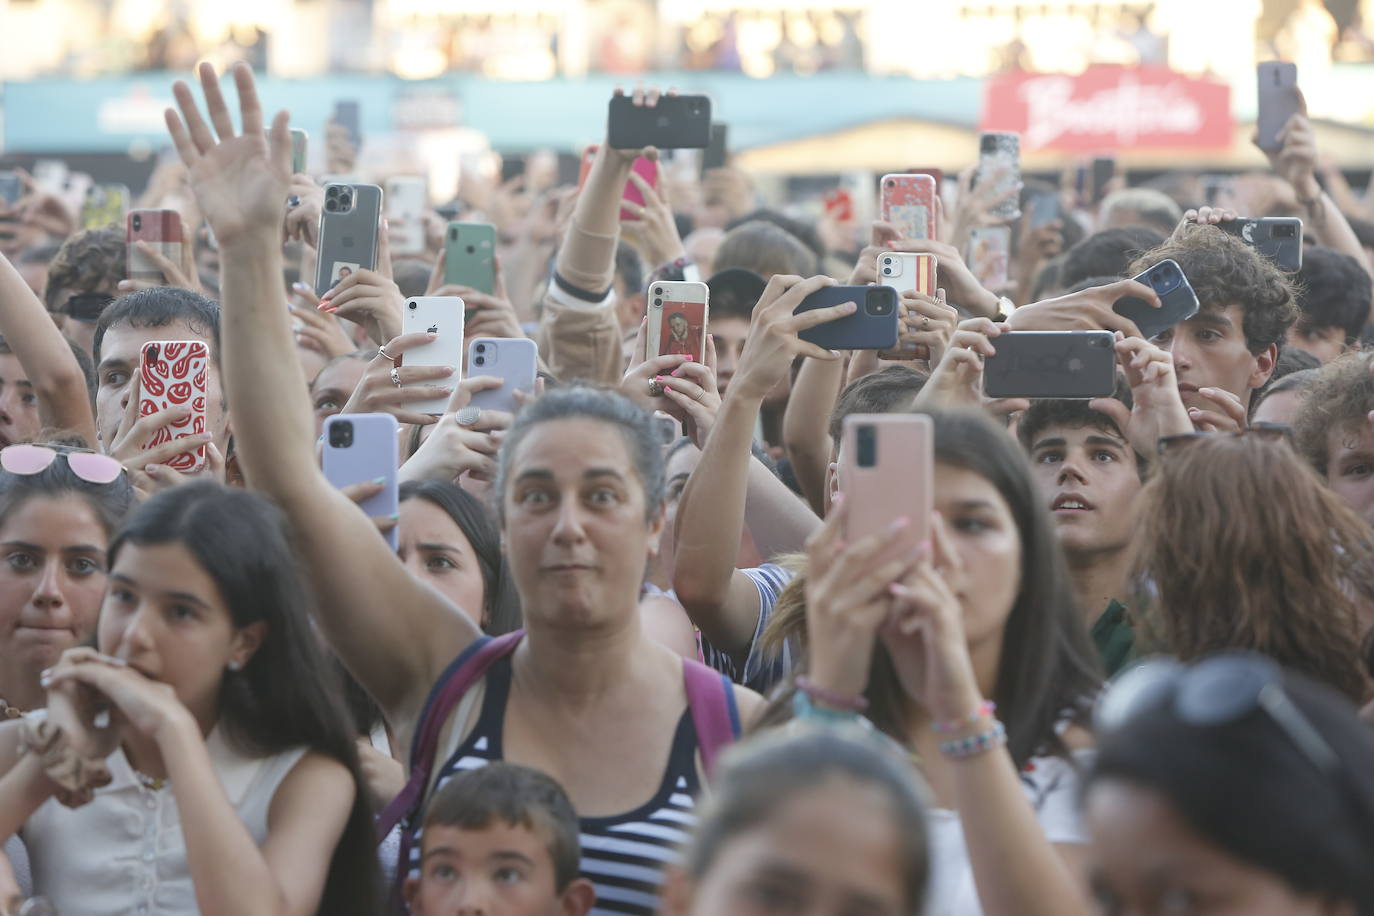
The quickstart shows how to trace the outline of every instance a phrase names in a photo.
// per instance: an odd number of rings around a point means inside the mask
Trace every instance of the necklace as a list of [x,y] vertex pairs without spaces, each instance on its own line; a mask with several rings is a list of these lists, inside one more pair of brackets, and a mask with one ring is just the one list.
[[139,771],[133,770],[134,774],[140,783],[146,788],[154,792],[159,791],[165,787],[168,783],[167,778],[159,778],[151,777]]

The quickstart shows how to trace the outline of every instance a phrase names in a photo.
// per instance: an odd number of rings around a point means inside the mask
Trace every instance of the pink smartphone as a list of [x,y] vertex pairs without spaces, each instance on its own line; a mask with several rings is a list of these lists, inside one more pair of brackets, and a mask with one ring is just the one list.
[[[657,163],[638,156],[632,165],[632,171],[641,177],[653,188],[657,189],[658,173]],[[645,203],[643,195],[633,181],[627,181],[622,199],[624,201],[641,206]],[[632,220],[637,218],[623,207],[620,212],[620,220]]]
[[[163,427],[144,448],[150,448],[174,440],[206,432],[206,404],[208,349],[203,341],[150,341],[144,345],[139,370],[140,391],[139,416],[145,416],[174,407],[189,406],[192,413],[183,421]],[[166,465],[182,473],[197,473],[204,468],[206,460],[206,446],[174,456]]]
[[928,416],[917,414],[852,414],[844,419],[839,470],[839,487],[845,501],[845,537],[849,544],[870,535],[886,533],[894,522],[903,517],[910,520],[918,544],[929,540],[933,502],[933,424]]
[[881,207],[882,219],[899,227],[904,238],[921,239],[935,238],[936,232],[935,178],[927,174],[887,174],[881,179]]
[[181,264],[183,236],[180,216],[177,211],[168,209],[157,210],[137,209],[129,212],[126,225],[127,265],[129,278],[159,284],[166,282],[161,270],[136,247],[135,243],[141,241],[149,244],[163,256],[175,264]]

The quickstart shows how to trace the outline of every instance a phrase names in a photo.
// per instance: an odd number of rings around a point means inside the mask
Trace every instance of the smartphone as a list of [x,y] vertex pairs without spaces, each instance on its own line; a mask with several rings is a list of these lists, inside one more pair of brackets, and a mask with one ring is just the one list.
[[824,194],[822,201],[825,214],[832,219],[838,222],[845,223],[852,222],[855,218],[855,213],[853,196],[848,189],[841,187],[832,189]]
[[290,128],[292,155],[292,164],[291,168],[293,174],[302,174],[306,172],[309,134],[304,129]]
[[1134,322],[1146,339],[1152,339],[1175,325],[1195,315],[1199,309],[1199,300],[1180,266],[1173,259],[1167,259],[1152,266],[1133,278],[1155,290],[1161,301],[1161,306],[1156,309],[1138,297],[1124,297],[1113,304],[1113,311]]
[[536,342],[528,338],[475,338],[467,344],[467,358],[468,376],[492,376],[502,378],[502,388],[474,392],[469,404],[484,410],[492,409],[513,413],[519,408],[514,393],[519,390],[533,396],[537,375],[538,355]]
[[126,220],[131,195],[127,186],[120,184],[104,184],[91,186],[86,192],[82,212],[82,223],[84,228],[99,228],[107,226],[116,226]]
[[1277,137],[1293,115],[1299,113],[1300,105],[1296,64],[1287,62],[1262,62],[1257,65],[1258,110],[1257,119],[1257,145],[1265,151],[1278,151],[1282,145]]
[[930,417],[921,414],[896,413],[892,414],[852,414],[844,418],[842,429],[842,460],[839,465],[839,488],[845,499],[844,537],[849,544],[871,535],[890,536],[891,525],[905,516],[913,527],[916,543],[923,543],[929,539],[933,504],[933,425]]
[[653,415],[654,424],[658,439],[661,445],[665,447],[670,446],[684,435],[681,422],[675,418],[662,411],[655,411]]
[[800,332],[799,338],[827,349],[838,350],[870,349],[889,350],[896,346],[898,339],[899,306],[900,298],[895,290],[884,286],[834,286],[823,288],[807,296],[795,310],[793,314],[853,302],[857,303],[858,309],[851,314]]
[[[208,348],[203,341],[149,341],[143,346],[139,368],[140,396],[138,408],[141,417],[174,407],[189,407],[192,413],[183,421],[163,427],[144,448],[150,448],[175,440],[206,432],[206,407]],[[166,462],[167,466],[182,473],[197,473],[206,466],[206,446],[194,450],[177,455]]]
[[1217,225],[1224,231],[1239,237],[1259,253],[1269,259],[1282,271],[1295,272],[1301,269],[1303,252],[1303,224],[1300,218],[1273,217],[1269,218],[1242,218],[1223,222]]
[[[642,157],[637,157],[632,164],[632,172],[638,175],[657,191],[658,185],[658,164]],[[631,180],[626,183],[621,200],[642,207],[645,202],[644,196],[635,183]],[[632,220],[636,218],[633,213],[622,207],[620,214],[620,220]]]
[[703,95],[662,96],[655,107],[635,106],[630,96],[620,95],[612,98],[609,104],[607,141],[613,149],[627,150],[653,146],[661,149],[705,149],[710,145],[711,105],[709,98]]
[[701,162],[701,170],[703,174],[707,171],[725,167],[728,163],[729,152],[728,143],[728,125],[721,123],[711,123],[709,141],[702,155]]
[[70,169],[66,162],[58,159],[40,159],[35,162],[32,171],[33,183],[40,189],[56,195],[61,195],[66,188]]
[[904,174],[889,174],[882,177],[880,194],[882,219],[899,227],[904,238],[921,239],[935,238],[936,207],[935,203],[936,187],[934,179],[928,175]]
[[17,171],[6,170],[0,172],[0,201],[8,206],[12,206],[18,202],[23,195],[24,189],[22,179]]
[[[1020,181],[1019,135],[1015,133],[999,132],[986,132],[979,135],[979,160],[975,179],[979,183],[991,181],[996,177],[998,189],[1013,193]],[[1019,211],[1017,194],[1011,193],[1008,199],[998,207],[991,210],[992,215],[1010,219],[1016,217]]]
[[1005,287],[1009,281],[1010,239],[1010,228],[1005,226],[976,227],[971,230],[966,258],[969,269],[984,288],[997,291]]
[[[404,355],[404,364],[408,366],[452,366],[454,370],[450,377],[417,382],[413,386],[433,386],[456,385],[459,381],[463,355],[465,304],[461,297],[413,297],[406,300],[403,309],[402,334],[429,333],[438,335],[434,341],[410,349]],[[441,416],[447,408],[449,397],[445,396],[407,403],[407,407],[421,413]]]
[[427,208],[427,186],[425,177],[392,177],[386,181],[384,200],[389,232],[388,241],[393,252],[402,255],[418,255],[424,253],[426,245],[424,216]]
[[1058,191],[1040,191],[1029,196],[1029,225],[1031,229],[1037,229],[1061,219],[1061,211],[1059,195]]
[[1107,187],[1115,176],[1116,170],[1116,160],[1112,157],[1095,157],[1092,162],[1091,169],[1091,199],[1093,203],[1100,203],[1105,196]]
[[706,335],[708,331],[709,311],[709,291],[706,283],[658,281],[648,287],[646,352],[650,357],[679,354],[691,355],[696,361],[704,360]]
[[183,239],[180,214],[176,211],[168,209],[158,210],[139,209],[131,211],[127,217],[126,227],[127,261],[128,277],[161,285],[166,282],[161,270],[135,246],[136,242],[145,242],[174,264],[181,264]]
[[997,354],[984,360],[984,392],[990,398],[1083,399],[1111,396],[1115,387],[1116,359],[1113,333],[1109,331],[1016,331],[1003,333],[992,342]]
[[376,186],[333,183],[326,186],[324,210],[321,216],[315,293],[321,296],[337,283],[358,269],[376,270],[377,237],[382,205],[382,189]]
[[[393,517],[399,510],[398,485],[398,423],[391,414],[345,414],[328,417],[324,425],[321,461],[323,473],[332,485],[340,489],[355,484],[381,480],[385,483],[381,492],[361,502],[359,506],[369,517],[378,518]],[[394,525],[384,536],[394,551],[399,548],[399,531]]]
[[937,196],[941,189],[944,178],[944,173],[942,169],[931,167],[914,167],[905,170],[905,174],[921,175],[925,175],[929,176],[934,180]]
[[[927,253],[897,252],[884,252],[878,256],[877,263],[879,285],[891,288],[898,293],[900,314],[900,297],[903,292],[911,290],[934,298],[937,287],[937,259],[935,255]],[[879,352],[878,356],[882,359],[904,361],[930,358],[929,348],[923,346],[918,349],[903,349]],[[899,322],[899,337],[901,327]]]
[[494,255],[496,244],[496,229],[492,224],[454,221],[447,224],[445,240],[445,264],[444,283],[465,286],[489,294],[494,293],[495,279]]
[[346,129],[355,148],[360,147],[361,143],[360,112],[360,103],[356,100],[339,100],[336,101],[332,120]]

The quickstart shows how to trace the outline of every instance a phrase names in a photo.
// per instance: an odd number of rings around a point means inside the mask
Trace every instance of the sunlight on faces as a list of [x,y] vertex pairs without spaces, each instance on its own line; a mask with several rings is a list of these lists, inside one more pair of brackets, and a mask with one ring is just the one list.
[[566,909],[555,885],[556,877],[547,830],[509,825],[498,820],[481,829],[471,830],[433,823],[424,829],[421,876],[406,879],[405,896],[413,916],[466,916],[471,913],[486,916],[561,916],[565,913],[582,913],[580,906]]
[[[210,335],[196,331],[183,319],[155,328],[137,328],[125,322],[109,328],[101,342],[101,364],[97,367],[96,422],[101,442],[107,450],[113,442],[130,395],[132,378],[141,361],[143,345],[152,341],[191,340],[204,342],[208,348],[214,347]],[[223,455],[227,453],[225,432],[227,420],[218,368],[212,356],[208,361],[206,408],[206,426]]]
[[614,425],[593,419],[575,418],[545,421],[530,429],[511,456],[504,499],[505,515],[503,542],[528,622],[560,626],[617,628],[636,611],[638,595],[648,561],[656,554],[664,522],[661,510],[646,522],[645,492],[624,438]]
[[1161,793],[1109,778],[1095,784],[1087,794],[1085,813],[1093,842],[1086,847],[1092,855],[1091,885],[1104,913],[1137,914],[1187,914],[1191,916],[1354,916],[1353,907],[1342,909],[1298,893],[1277,876],[1232,857],[1194,831]]
[[479,563],[471,545],[461,528],[444,510],[423,498],[413,497],[401,503],[399,511],[399,558],[413,577],[429,585],[454,604],[479,627],[485,627],[484,582]]
[[203,725],[215,720],[223,676],[231,661],[246,662],[265,634],[265,624],[259,622],[237,631],[233,626],[231,612],[213,579],[186,548],[177,542],[144,546],[126,541],[110,571],[108,589],[99,615],[98,642],[100,652],[126,660],[130,667],[173,688],[178,698]]
[[1359,422],[1355,425],[1332,429],[1328,434],[1328,460],[1326,478],[1329,488],[1370,524],[1374,524],[1374,434],[1368,422]]
[[95,629],[106,580],[104,572],[107,535],[86,500],[76,496],[30,498],[15,510],[0,529],[0,628],[0,670],[29,675],[36,686],[39,672],[55,663],[63,651],[87,641]]
[[898,828],[891,817],[889,797],[882,790],[835,775],[782,805],[767,821],[730,839],[719,851],[706,874],[695,882],[676,869],[672,874],[663,912],[668,916],[769,916],[780,913],[814,916],[906,916],[909,910]]
[[1263,385],[1272,374],[1277,355],[1276,348],[1272,346],[1258,355],[1249,352],[1243,328],[1244,310],[1237,304],[1220,309],[1206,310],[1166,331],[1152,340],[1156,345],[1172,354],[1183,403],[1187,407],[1210,411],[1219,410],[1216,403],[1197,394],[1195,389],[1205,387],[1216,388],[1234,393],[1246,407],[1254,390]]
[[1133,502],[1142,485],[1134,452],[1118,433],[1091,426],[1076,427],[1045,427],[1033,442],[1030,456],[1033,473],[1053,518],[1063,546],[1069,555],[1121,550],[1128,546],[1134,533]]

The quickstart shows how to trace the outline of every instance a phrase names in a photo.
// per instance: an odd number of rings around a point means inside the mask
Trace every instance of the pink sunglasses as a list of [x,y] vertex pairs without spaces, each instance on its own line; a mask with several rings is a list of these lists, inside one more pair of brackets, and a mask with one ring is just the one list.
[[17,444],[0,449],[0,469],[12,474],[27,476],[38,474],[46,470],[59,455],[65,458],[71,471],[79,478],[89,483],[106,486],[118,479],[125,469],[121,463],[106,455],[88,451],[64,449],[60,451],[48,446],[25,444]]

